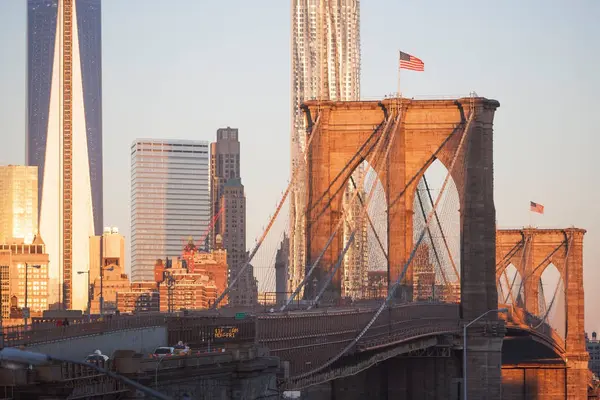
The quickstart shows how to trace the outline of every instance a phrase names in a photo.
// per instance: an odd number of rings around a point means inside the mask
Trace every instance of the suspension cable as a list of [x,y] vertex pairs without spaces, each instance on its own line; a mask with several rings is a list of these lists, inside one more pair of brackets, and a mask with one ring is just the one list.
[[[441,272],[444,283],[449,289],[450,285],[448,281],[444,270],[443,269],[441,261],[436,247],[433,238],[430,227],[427,227],[427,232],[429,237],[432,244],[433,251]],[[419,203],[423,218],[426,219],[427,217],[421,197],[418,187],[416,191],[418,201]],[[425,178],[425,175],[422,176]],[[440,229],[441,231],[441,224]]]
[[[516,281],[518,270],[517,271],[513,277],[512,281],[509,286],[508,280],[508,276],[506,272],[506,267],[503,272],[506,281],[509,288],[509,292],[511,295],[511,297],[513,304],[516,304],[514,297],[513,292],[514,285]],[[521,257],[521,267],[524,263],[526,257],[528,248],[527,245],[531,238],[527,237],[525,240],[523,247],[523,251]],[[519,290],[517,293],[517,299],[521,292],[519,288]],[[505,298],[505,304],[507,301],[508,297]],[[520,280],[523,280],[522,276]]]
[[[371,218],[370,217],[368,213],[366,213],[366,217],[372,230],[381,250],[385,256],[386,260],[389,260],[387,252],[376,230]],[[355,190],[359,190],[358,189],[355,182],[351,174],[350,179],[352,184]],[[364,202],[359,192],[358,196],[359,202],[360,200],[361,205],[364,205]]]
[[[346,219],[346,213],[348,212],[349,208],[344,210],[342,215],[328,240],[324,248],[306,273],[303,279],[297,286],[290,297],[285,304],[281,307],[280,311],[284,311],[307,283],[309,278],[324,255],[327,249],[332,242],[334,237]],[[374,154],[375,156],[379,153],[379,149],[388,130],[392,119],[384,121],[385,125],[384,129],[384,133],[377,138],[376,147]],[[358,194],[356,190],[348,203],[353,204],[354,201]],[[366,178],[366,174],[361,177],[360,186],[364,185],[364,181]],[[379,130],[378,126],[375,131]]]
[[531,272],[524,277],[523,278],[520,285],[518,293],[520,293],[523,286],[524,282],[528,279],[539,269],[544,266],[545,266],[546,263],[559,249],[568,244],[567,240],[565,239],[550,253],[545,257],[543,261],[536,266]]
[[294,377],[291,379],[298,380],[307,377],[331,365],[348,352],[351,348],[355,346],[373,324],[382,312],[389,304],[406,273],[408,268],[414,257],[419,246],[425,235],[426,228],[431,220],[432,213],[438,206],[455,164],[463,144],[468,135],[470,126],[474,116],[474,107],[471,107],[471,113],[464,129],[464,132],[457,147],[456,152],[454,156],[444,182],[436,200],[432,212],[431,210],[425,223],[425,227],[421,232],[417,243],[414,245],[410,255],[395,283],[390,289],[387,296],[366,326],[361,331],[348,345],[344,347],[342,351],[322,365],[312,370]]
[[[332,270],[317,296],[315,298],[313,304],[317,304],[323,294],[337,272],[350,245],[353,241],[355,236],[357,226],[355,225],[350,237],[338,261]],[[390,150],[394,141],[401,115],[400,112],[392,128],[391,135],[388,141],[383,158],[377,162],[384,165],[388,158]],[[366,204],[361,207],[360,218],[368,211],[368,206],[373,196],[376,187],[377,181],[373,180],[368,196]],[[312,307],[312,304],[308,309],[309,311]],[[362,179],[366,178],[366,174]],[[349,208],[351,208],[351,204]]]
[[[551,310],[557,295],[560,285],[561,279],[559,279],[555,288],[554,293],[549,306],[547,308],[546,306],[546,311],[544,316],[539,324],[533,327],[533,329],[536,329],[540,327],[546,320],[549,325],[549,321],[547,321],[547,319]],[[567,249],[565,257],[565,269],[568,262],[569,258],[570,251],[574,237],[572,236],[571,236],[568,244],[567,245]],[[540,283],[541,281],[541,276],[540,278]]]
[[[266,228],[254,247],[245,263],[238,271],[236,275],[229,283],[225,290],[220,294],[211,307],[211,309],[216,309],[225,296],[230,292],[249,265],[256,254],[274,223],[281,210],[286,199],[299,174],[300,168],[296,168],[293,172],[289,183],[277,207]],[[311,134],[308,139],[304,156],[305,160],[309,148],[315,135]],[[320,122],[320,115],[316,121],[311,132],[318,132],[318,126]]]
[[[377,125],[373,131],[365,141],[351,158],[329,184],[329,185],[317,199],[308,207],[304,213],[305,215],[311,212],[325,197],[330,191],[330,190],[338,180],[343,176],[345,171],[350,168],[350,166],[354,164],[356,158],[363,153],[363,151],[372,140],[375,139],[375,142],[371,146],[364,154],[369,154],[377,144],[379,139],[380,138],[375,135],[383,129],[385,130],[385,125],[388,120],[386,117],[381,123]],[[337,193],[331,195],[328,204],[332,201],[331,200]],[[348,179],[346,178],[344,181]]]
[[[460,276],[456,265],[452,255],[441,224],[437,211],[433,213],[439,227],[444,245],[448,253],[452,268],[454,273],[456,277]],[[434,202],[431,193],[425,174],[423,174],[423,178],[427,193],[432,206],[433,206]]]
[[463,122],[460,122],[448,136],[444,140],[438,148],[421,167],[405,185],[402,191],[398,194],[394,200],[389,203],[388,209],[391,209],[402,197],[415,180],[422,176],[431,163],[434,161],[445,146],[450,140],[450,139],[454,137],[456,133],[460,131],[461,126],[463,126]]

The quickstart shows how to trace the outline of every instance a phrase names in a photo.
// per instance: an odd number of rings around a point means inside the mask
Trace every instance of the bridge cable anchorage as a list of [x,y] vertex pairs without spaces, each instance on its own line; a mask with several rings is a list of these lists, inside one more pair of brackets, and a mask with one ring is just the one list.
[[[338,360],[352,348],[353,348],[369,329],[386,307],[388,307],[391,300],[394,296],[397,289],[406,274],[408,267],[414,258],[416,254],[419,245],[425,236],[426,231],[426,227],[422,229],[418,239],[412,250],[408,259],[394,284],[390,289],[387,296],[368,323],[354,339],[349,344],[344,347],[342,351],[322,365],[317,367],[312,370],[306,372],[290,378],[291,381],[296,381],[310,376],[328,367]],[[469,133],[469,129],[475,114],[475,107],[471,108],[469,117],[458,145],[442,187],[438,195],[432,211],[431,210],[426,221],[426,226],[430,223],[433,212],[438,206],[455,166],[457,160],[466,138]]]
[[[228,294],[248,267],[259,249],[280,212],[286,199],[298,176],[299,168],[295,168],[292,174],[292,176],[283,195],[274,213],[271,217],[267,226],[259,239],[256,243],[247,260],[244,264],[238,271],[235,277],[230,281],[228,285],[215,301],[211,307],[211,309],[216,309],[225,296]],[[306,150],[303,155],[306,162],[308,150],[312,142],[314,135],[311,134],[306,145]],[[314,132],[319,125],[320,121],[320,116],[318,116],[312,130]]]
[[[460,276],[459,272],[451,252],[450,248],[443,230],[441,222],[438,215],[439,215],[437,211],[435,211],[434,216],[439,227],[444,245],[448,254],[455,276],[458,277]],[[426,176],[423,173],[423,179],[424,183],[428,196],[430,202],[432,207],[434,204],[434,200],[431,194],[431,190],[430,190]]]
[[[344,209],[342,217],[339,220],[322,251],[306,273],[302,280],[295,289],[284,305],[280,309],[280,311],[284,311],[294,299],[305,285],[328,248],[331,244],[335,235],[336,235],[346,219],[348,210],[352,208],[350,206],[346,209]],[[385,134],[389,128],[391,121],[388,117],[388,120],[383,122],[385,123],[384,133],[377,138],[376,147],[374,154],[375,157],[378,154],[385,137]],[[358,193],[356,190],[350,200],[350,204],[353,204]],[[364,174],[359,183],[362,187],[366,178],[366,174]],[[379,126],[374,129],[374,133],[379,130]]]
[[[338,261],[331,271],[328,277],[315,298],[313,303],[307,308],[308,310],[312,309],[313,305],[318,303],[321,297],[333,279],[343,261],[344,257],[352,242],[354,241],[357,225],[355,225],[353,229],[346,245],[339,257]],[[401,118],[399,113],[392,127],[391,136],[388,141],[383,158],[383,159],[377,161],[378,165],[380,163],[384,165],[388,158],[392,144],[394,141],[399,123]],[[378,181],[374,179],[371,186],[366,203],[362,205],[360,210],[359,219],[363,218],[364,214],[368,212],[368,207],[377,186]],[[350,210],[355,199],[353,196],[351,203],[347,209]],[[365,183],[366,173],[361,180]],[[385,131],[383,137],[387,136],[389,132]],[[358,194],[357,190],[354,194]]]
[[[551,301],[550,300],[550,305],[546,307],[545,315],[541,319],[540,323],[537,325],[532,327],[533,329],[537,329],[546,321],[550,326],[550,322],[547,319],[552,308],[561,283],[561,278],[557,282]],[[574,238],[572,235],[569,239],[569,243],[567,244],[567,248],[565,258],[565,269],[569,260],[569,256],[570,250],[572,246],[572,242]],[[541,283],[541,276],[540,281]],[[545,304],[545,298],[544,301]]]

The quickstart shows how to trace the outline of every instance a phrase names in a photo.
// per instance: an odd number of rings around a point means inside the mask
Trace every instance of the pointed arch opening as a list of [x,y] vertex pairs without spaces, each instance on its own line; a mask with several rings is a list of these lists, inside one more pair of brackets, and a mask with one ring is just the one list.
[[554,264],[550,263],[544,270],[541,275],[538,284],[538,316],[543,319],[564,339],[566,332],[565,292],[565,288],[563,280],[559,270]]
[[497,281],[498,295],[498,304],[509,304],[524,308],[524,291],[523,287],[522,276],[514,265],[511,262],[500,274]]
[[348,241],[352,239],[343,260],[342,296],[354,299],[379,298],[384,297],[387,293],[387,234],[386,195],[381,181],[377,173],[366,160],[356,167],[346,185],[342,200],[342,207],[346,214],[346,218],[343,224],[343,248],[347,246]]
[[[417,249],[412,263],[413,299],[418,301],[432,299],[448,302],[460,302],[460,197],[454,180],[450,177],[445,189],[441,192],[448,170],[442,162],[436,159],[427,169],[418,183],[414,193],[413,208],[413,243],[416,244],[424,229],[426,234]],[[433,208],[439,197],[438,207]],[[429,217],[429,224],[425,223]]]

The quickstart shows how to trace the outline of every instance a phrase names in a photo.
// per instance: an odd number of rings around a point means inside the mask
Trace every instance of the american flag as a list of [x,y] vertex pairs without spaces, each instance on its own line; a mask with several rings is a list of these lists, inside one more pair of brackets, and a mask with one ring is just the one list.
[[400,51],[400,68],[416,71],[424,71],[424,64],[422,60],[409,54]]
[[544,206],[540,204],[530,201],[530,211],[533,212],[541,214],[544,214]]

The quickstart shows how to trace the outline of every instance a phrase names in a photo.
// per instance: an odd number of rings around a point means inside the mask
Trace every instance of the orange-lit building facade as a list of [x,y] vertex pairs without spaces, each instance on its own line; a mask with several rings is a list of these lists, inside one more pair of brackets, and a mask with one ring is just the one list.
[[[152,312],[173,312],[183,310],[191,310],[204,309],[210,307],[227,286],[227,252],[222,248],[220,235],[217,235],[216,241],[218,249],[210,252],[204,251],[198,248],[191,238],[183,249],[181,257],[174,259],[157,260],[154,267],[154,282],[132,282],[129,291],[117,291],[116,296],[117,309],[123,313]],[[226,297],[221,303],[222,306],[228,303]]]
[[131,313],[158,312],[160,309],[160,302],[158,288],[156,282],[133,282],[129,291],[119,291],[116,296],[117,308],[121,313]]
[[113,313],[118,309],[117,302],[117,293],[122,292],[129,292],[131,287],[128,276],[124,273],[125,253],[125,238],[118,233],[118,229],[113,227],[105,227],[102,236],[94,236],[90,237],[90,267],[89,271],[90,283],[92,287],[90,292],[91,298],[91,313],[96,314],[100,313],[100,301],[102,296],[104,302],[103,313]]
[[41,315],[43,311],[48,309],[48,287],[49,283],[48,274],[48,262],[49,258],[42,239],[38,234],[31,244],[25,244],[23,239],[15,239],[10,243],[0,244],[0,280],[2,317],[6,319],[14,317],[15,311],[21,316],[20,312],[25,306],[25,286],[27,280],[27,305],[30,310],[30,316],[36,316]]
[[[191,238],[183,250],[181,257],[173,260],[168,259],[164,262],[158,259],[155,268],[155,279],[158,288],[161,312],[172,312],[182,310],[204,309],[210,307],[227,286],[227,275],[228,271],[227,260],[227,251],[220,249],[220,238],[217,237],[218,249],[211,252],[202,251],[196,246]],[[227,304],[226,298],[220,305]]]

